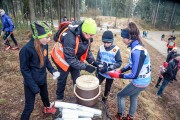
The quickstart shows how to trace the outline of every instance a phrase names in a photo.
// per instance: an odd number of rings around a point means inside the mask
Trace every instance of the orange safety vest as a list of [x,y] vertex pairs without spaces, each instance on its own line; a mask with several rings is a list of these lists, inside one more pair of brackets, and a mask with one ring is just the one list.
[[[63,46],[60,39],[63,33],[68,30],[68,27],[64,29],[60,34],[58,40],[54,46],[51,52],[51,56],[53,60],[56,64],[57,65],[62,69],[65,71],[67,71],[69,67],[69,65],[65,60],[63,49]],[[85,59],[86,60],[88,52],[89,46],[88,47],[85,53],[80,57],[80,61],[84,63]],[[76,36],[76,41],[75,52],[75,56],[77,53],[80,39],[79,36]]]

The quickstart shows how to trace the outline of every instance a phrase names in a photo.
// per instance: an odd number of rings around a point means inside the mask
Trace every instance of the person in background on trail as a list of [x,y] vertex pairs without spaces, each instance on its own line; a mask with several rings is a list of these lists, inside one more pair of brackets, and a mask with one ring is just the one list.
[[97,73],[97,78],[99,79],[100,83],[101,84],[106,78],[105,89],[104,94],[102,98],[102,100],[106,105],[107,98],[111,88],[112,82],[113,84],[113,79],[108,75],[108,71],[110,71],[115,70],[115,69],[120,67],[122,63],[119,46],[113,45],[114,40],[113,33],[110,31],[105,31],[102,36],[102,41],[104,44],[100,46],[97,56],[97,60],[96,58],[97,63],[99,63]]
[[157,93],[158,96],[162,96],[163,91],[168,84],[168,83],[173,81],[173,80],[177,81],[176,76],[178,71],[180,67],[180,54],[175,54],[173,60],[171,60],[168,64],[166,72],[163,74],[163,80],[162,84],[159,89]]
[[[9,16],[4,13],[6,12],[2,9],[0,9],[1,20],[3,25],[2,27],[1,36],[3,37],[5,46],[5,50],[9,50],[11,47],[12,50],[16,50],[19,49],[18,44],[15,38],[13,33],[14,27],[13,23]],[[15,45],[12,49],[10,43],[8,39],[9,35],[13,41]]]
[[[62,44],[59,46],[63,46],[60,48],[58,48],[51,53],[52,59],[56,65],[58,69],[58,70],[61,74],[59,78],[58,79],[57,86],[57,90],[56,92],[57,96],[57,100],[58,100],[62,101],[64,97],[64,92],[68,75],[70,73],[71,73],[71,77],[73,81],[73,85],[74,84],[76,83],[76,79],[80,76],[80,70],[84,70],[90,73],[92,73],[97,69],[93,66],[97,66],[95,59],[92,54],[90,47],[91,47],[91,43],[93,42],[93,38],[97,31],[97,27],[96,23],[93,19],[89,18],[82,22],[80,21],[76,21],[70,24],[69,25],[67,31],[66,31],[59,37],[60,39],[59,44]],[[85,59],[89,64],[84,63]],[[60,57],[63,56],[65,57]]]
[[174,37],[174,30],[172,30],[172,34]]
[[168,62],[163,62],[163,66],[162,64],[160,67],[159,73],[160,71],[159,76],[159,77],[155,86],[157,88],[159,88],[160,85],[159,85],[161,82],[163,78],[163,73],[166,73],[164,72],[168,69],[166,69],[168,65]]
[[161,39],[161,41],[164,41],[165,35],[166,34],[162,34]]
[[[130,109],[128,114],[127,117],[128,120],[132,120],[135,112],[137,108],[137,98],[141,91],[145,90],[150,83],[151,81],[151,68],[150,57],[147,50],[143,47],[141,40],[139,37],[140,35],[139,29],[137,27],[135,23],[131,22],[130,21],[127,28],[121,30],[121,37],[123,38],[123,42],[129,47],[131,48],[131,52],[129,57],[129,61],[128,65],[123,68],[119,71],[111,71],[109,72],[109,76],[111,76],[111,78],[117,78],[128,79],[132,79],[131,83],[130,83],[117,94],[118,102],[118,112],[116,116],[119,119],[117,120],[122,120],[125,108],[125,97],[131,96],[130,97]],[[127,70],[131,70],[131,72],[126,74],[123,72],[129,71]]]
[[64,16],[61,21],[61,22],[68,21],[67,17],[65,16]]
[[165,72],[169,62],[173,59],[175,54],[177,54],[177,47],[174,47],[170,53],[168,55],[166,59],[166,62],[163,63],[163,66],[160,66],[160,73],[159,78],[156,85],[155,86],[157,89],[160,85],[158,84],[160,84],[163,78],[163,73]]
[[167,62],[168,62],[174,58],[174,56],[177,52],[177,47],[173,47],[173,48],[169,53],[167,56],[166,61]]
[[53,75],[53,79],[56,79],[60,74],[58,71],[53,68],[48,58],[48,42],[51,40],[50,37],[52,35],[52,31],[50,30],[48,25],[46,23],[42,22],[36,23],[38,22],[33,22],[31,25],[32,33],[33,31],[33,36],[29,42],[22,48],[19,55],[20,63],[20,69],[24,79],[24,85],[25,101],[25,105],[24,110],[21,116],[21,120],[29,120],[31,112],[32,112],[34,108],[35,98],[35,97],[39,92],[44,106],[44,113],[48,113],[55,114],[56,110],[49,101],[47,86],[47,78],[46,67],[48,70]]
[[167,46],[168,49],[167,50],[168,55],[170,51],[175,47],[176,47],[176,45],[175,41],[176,37],[174,36],[170,36],[172,37],[168,38],[168,42],[166,46]]

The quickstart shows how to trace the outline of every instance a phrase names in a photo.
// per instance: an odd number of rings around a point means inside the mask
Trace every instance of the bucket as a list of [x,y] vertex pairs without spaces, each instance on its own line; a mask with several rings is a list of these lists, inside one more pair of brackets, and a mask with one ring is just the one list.
[[95,105],[97,103],[97,99],[101,92],[101,86],[99,84],[99,80],[95,76],[89,75],[83,75],[81,76],[76,79],[76,83],[74,87],[74,94],[75,94],[77,98],[77,102],[78,104],[90,107]]

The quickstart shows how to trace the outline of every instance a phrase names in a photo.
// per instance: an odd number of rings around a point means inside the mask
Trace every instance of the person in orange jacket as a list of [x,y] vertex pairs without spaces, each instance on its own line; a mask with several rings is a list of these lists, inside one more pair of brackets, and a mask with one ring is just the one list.
[[167,53],[169,53],[175,46],[176,48],[176,44],[175,41],[176,37],[175,36],[171,36],[168,40],[167,46],[168,50],[167,48]]

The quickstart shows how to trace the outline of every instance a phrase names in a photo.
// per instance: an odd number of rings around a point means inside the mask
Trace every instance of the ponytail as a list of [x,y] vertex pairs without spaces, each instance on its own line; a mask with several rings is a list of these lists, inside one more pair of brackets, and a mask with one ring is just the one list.
[[35,39],[34,41],[34,45],[37,53],[39,57],[40,63],[40,67],[41,69],[44,65],[44,57],[42,51],[41,45],[39,39]]

